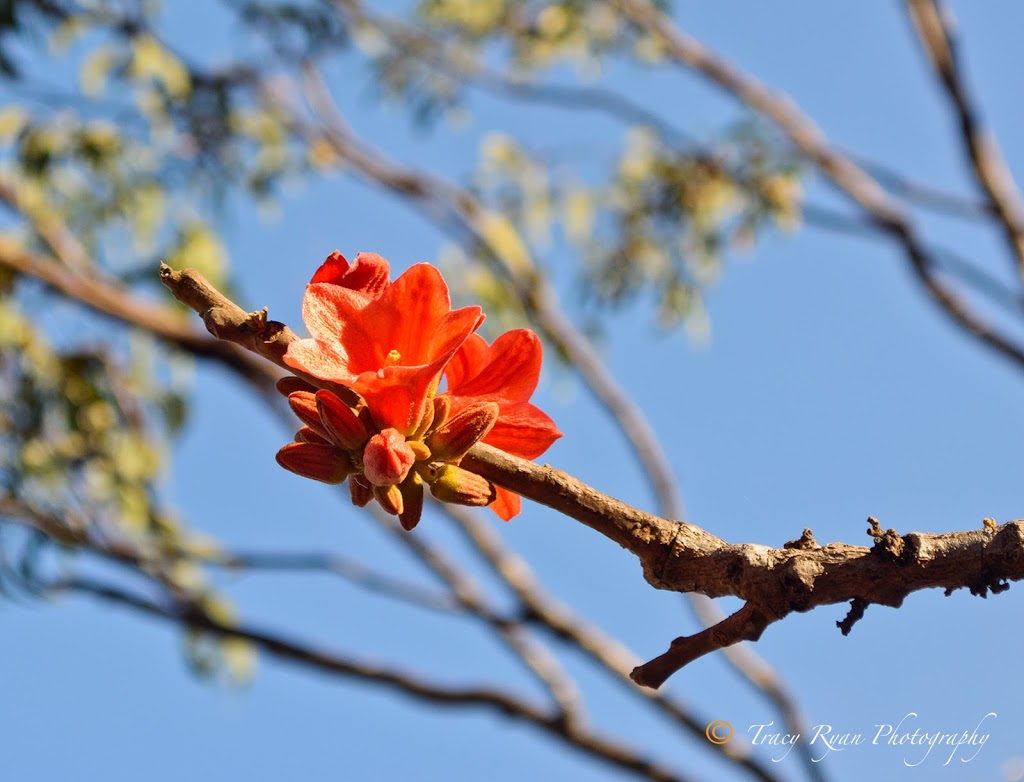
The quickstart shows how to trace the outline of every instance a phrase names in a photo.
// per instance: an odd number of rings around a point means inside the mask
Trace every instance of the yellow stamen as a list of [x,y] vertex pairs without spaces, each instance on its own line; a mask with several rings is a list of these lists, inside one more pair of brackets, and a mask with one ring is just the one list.
[[384,363],[385,367],[395,366],[401,363],[401,355],[398,350],[392,349],[385,358]]

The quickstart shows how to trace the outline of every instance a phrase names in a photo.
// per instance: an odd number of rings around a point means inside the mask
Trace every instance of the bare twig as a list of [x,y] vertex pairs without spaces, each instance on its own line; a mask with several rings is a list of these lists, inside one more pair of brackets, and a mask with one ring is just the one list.
[[457,613],[463,610],[449,594],[425,588],[421,585],[374,570],[351,557],[333,553],[311,552],[247,551],[232,549],[214,553],[210,555],[191,551],[187,553],[211,564],[232,570],[256,572],[284,571],[310,573],[320,572],[335,575],[364,590],[438,613]]
[[967,219],[990,218],[993,214],[992,207],[988,202],[944,190],[935,186],[913,180],[889,166],[848,150],[842,150],[842,154],[854,161],[877,180],[885,186],[888,191],[896,195],[904,201],[945,215]]
[[273,382],[279,375],[266,364],[235,345],[204,336],[185,324],[179,314],[150,301],[143,300],[112,281],[105,280],[94,269],[85,274],[69,269],[40,254],[29,251],[11,239],[0,237],[0,264],[22,275],[36,279],[70,299],[80,302],[101,315],[148,331],[163,341],[198,357],[213,359],[233,370],[263,393],[273,389]]
[[309,669],[341,677],[368,681],[422,701],[440,706],[485,708],[510,719],[531,725],[590,756],[655,782],[683,782],[687,778],[638,754],[634,749],[611,738],[566,722],[558,713],[547,713],[539,707],[501,690],[482,687],[459,687],[454,685],[433,683],[415,674],[360,661],[245,624],[228,624],[212,616],[197,603],[168,604],[154,601],[115,586],[88,579],[77,578],[53,583],[52,592],[74,592],[89,595],[121,605],[151,616],[224,637],[244,640],[266,653]]
[[692,710],[676,701],[667,693],[639,686],[631,678],[632,671],[640,662],[636,655],[616,639],[574,612],[571,608],[556,601],[539,583],[529,563],[504,544],[492,525],[486,523],[468,508],[448,504],[444,509],[471,544],[491,566],[493,571],[512,591],[520,602],[525,617],[581,651],[587,657],[691,736],[698,739],[702,745],[720,752],[757,778],[765,781],[777,779],[771,771],[751,756],[749,747],[733,742],[719,744],[706,741],[706,727],[709,720],[693,714]]
[[531,672],[550,694],[565,722],[582,723],[585,710],[578,688],[556,657],[534,639],[522,621],[499,613],[488,604],[483,591],[467,572],[458,566],[442,551],[429,543],[421,536],[409,535],[391,518],[381,512],[374,514],[380,524],[386,528],[399,543],[409,550],[449,587],[457,604],[464,610],[490,626],[505,645]]
[[994,135],[983,128],[975,102],[964,77],[959,57],[951,9],[937,0],[908,0],[907,8],[920,42],[937,77],[945,89],[950,105],[957,118],[963,147],[976,181],[986,196],[990,209],[997,217],[1007,243],[1015,259],[1018,274],[1024,279],[1024,204],[1016,184],[1003,158]]
[[747,603],[743,608],[715,625],[706,628],[697,634],[675,639],[667,652],[634,669],[631,676],[638,684],[657,689],[674,673],[693,661],[728,644],[740,641],[757,641],[771,620],[754,605]]
[[874,224],[902,247],[912,270],[924,289],[948,316],[968,333],[1019,367],[1024,369],[1024,347],[975,313],[936,272],[938,265],[921,240],[909,219],[878,183],[853,161],[832,147],[820,129],[786,96],[774,92],[684,32],[667,16],[647,0],[611,0],[632,23],[663,39],[669,55],[682,65],[701,75],[779,127],[794,145],[835,187],[858,205]]
[[33,209],[28,204],[20,191],[17,180],[8,174],[0,177],[0,201],[10,209],[26,218],[31,224],[34,230],[61,262],[68,267],[78,272],[82,272],[91,267],[91,261],[88,252],[62,221],[50,210]]

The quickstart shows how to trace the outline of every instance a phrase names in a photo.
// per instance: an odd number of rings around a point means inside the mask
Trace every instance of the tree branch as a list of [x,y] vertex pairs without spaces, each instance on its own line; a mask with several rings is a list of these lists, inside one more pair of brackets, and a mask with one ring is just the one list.
[[635,682],[643,686],[658,688],[674,673],[693,661],[704,655],[740,641],[757,641],[772,620],[751,603],[747,603],[743,608],[715,625],[705,628],[695,635],[675,638],[667,652],[634,669],[631,676]]
[[[687,734],[699,740],[702,745],[720,752],[759,779],[768,782],[777,778],[769,769],[750,755],[749,747],[733,742],[717,744],[706,741],[706,727],[709,720],[697,715],[666,693],[639,686],[630,675],[639,662],[634,653],[617,640],[548,595],[538,582],[530,565],[514,551],[505,546],[494,529],[469,508],[447,504],[444,509],[470,543],[491,566],[492,570],[512,591],[519,600],[526,617],[573,647],[682,729]],[[770,695],[774,694],[773,685],[781,689],[773,672],[771,676],[764,675],[765,664],[758,659],[747,660],[747,669],[759,675],[758,683]],[[782,714],[788,725],[797,725],[801,721],[794,712]],[[781,692],[781,703],[793,708],[787,694]],[[812,774],[812,778],[821,778],[819,774]]]
[[[633,508],[554,468],[518,458],[478,442],[464,458],[462,465],[491,481],[583,523],[627,549],[640,560],[646,580],[656,588],[686,593],[695,592],[711,597],[734,596],[747,601],[745,609],[690,639],[677,639],[673,649],[649,670],[651,681],[664,681],[673,662],[684,664],[702,654],[758,636],[766,626],[792,613],[853,600],[897,607],[912,592],[925,588],[968,589],[978,597],[1006,590],[1008,581],[1024,579],[1024,522],[1011,522],[997,528],[987,524],[982,530],[937,534],[883,532],[872,518],[871,534],[877,539],[872,549],[839,543],[818,546],[808,530],[799,540],[779,549],[749,544],[730,544],[693,524],[665,519]],[[222,309],[242,313],[238,323],[226,323],[222,335],[240,334],[245,344],[257,344],[260,338],[237,328],[250,319],[240,307]],[[175,295],[183,277],[200,277],[195,271],[184,274],[162,273],[162,279]],[[189,296],[196,290],[212,290],[214,301],[225,298],[208,286],[189,286]],[[189,305],[201,310],[206,302],[198,299]]]
[[529,724],[588,755],[655,782],[685,782],[687,778],[636,753],[632,748],[611,738],[566,722],[559,714],[549,714],[536,706],[500,690],[481,687],[461,687],[433,683],[414,674],[363,662],[244,624],[227,624],[213,617],[198,604],[190,603],[169,604],[159,603],[115,586],[88,579],[77,578],[54,583],[50,589],[55,592],[66,591],[94,596],[151,616],[224,637],[240,639],[275,657],[327,674],[371,682],[425,702],[440,706],[485,708],[505,717]]
[[1024,346],[986,322],[963,301],[956,291],[948,286],[936,272],[939,265],[926,248],[909,219],[875,179],[850,159],[831,146],[821,130],[787,96],[774,92],[681,30],[673,21],[647,0],[612,0],[613,4],[637,26],[662,38],[670,56],[682,65],[704,77],[760,115],[766,117],[782,130],[793,144],[832,184],[860,207],[875,225],[902,247],[913,272],[925,290],[947,315],[968,333],[1016,365],[1024,370]]
[[975,104],[963,75],[958,53],[958,46],[952,29],[954,24],[951,9],[935,0],[908,0],[907,9],[919,39],[937,78],[944,87],[952,109],[957,119],[963,147],[976,181],[985,194],[991,210],[996,216],[1008,245],[1016,260],[1017,273],[1024,279],[1024,206],[1017,187],[1000,151],[995,136],[983,128]]
[[519,619],[498,613],[489,605],[484,592],[472,577],[448,558],[445,553],[419,536],[408,535],[393,518],[374,508],[374,515],[398,543],[408,549],[450,589],[456,603],[459,607],[490,627],[512,654],[519,659],[547,691],[559,710],[562,719],[568,722],[581,723],[585,712],[581,694],[575,682],[558,660],[549,650],[533,638],[527,626]]
[[213,359],[233,370],[261,392],[271,391],[277,375],[268,365],[230,343],[206,337],[184,324],[179,314],[160,307],[153,302],[144,300],[99,275],[95,268],[85,272],[70,269],[40,254],[28,250],[12,239],[0,236],[0,264],[22,275],[35,279],[70,299],[80,302],[105,317],[146,330],[165,342],[200,358]]

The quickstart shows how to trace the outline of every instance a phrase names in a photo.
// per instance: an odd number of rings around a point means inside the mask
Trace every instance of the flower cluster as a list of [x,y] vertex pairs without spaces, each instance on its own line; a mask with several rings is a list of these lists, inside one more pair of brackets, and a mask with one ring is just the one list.
[[[549,417],[528,401],[538,382],[542,356],[540,340],[527,328],[506,332],[491,345],[475,333],[485,318],[478,306],[452,310],[448,289],[438,270],[428,264],[416,264],[391,282],[389,262],[374,253],[359,253],[352,264],[335,251],[314,274],[303,299],[303,319],[311,337],[291,343],[285,356],[286,364],[323,384],[321,388],[296,377],[286,377],[277,385],[304,426],[276,456],[280,465],[301,475],[332,484],[348,480],[354,504],[362,506],[373,499],[411,530],[421,516],[425,485],[439,500],[468,505],[488,505],[505,521],[520,512],[520,497],[459,466],[462,457],[480,440],[525,459],[538,457],[561,435]],[[439,392],[442,376],[447,380],[447,390]]]

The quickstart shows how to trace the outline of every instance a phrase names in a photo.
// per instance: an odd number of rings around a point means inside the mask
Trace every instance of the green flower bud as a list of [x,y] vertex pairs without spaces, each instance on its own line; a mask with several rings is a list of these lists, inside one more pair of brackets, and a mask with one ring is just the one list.
[[432,494],[441,501],[470,506],[484,506],[493,501],[496,495],[494,486],[483,477],[452,464],[444,464],[434,470],[429,482]]

